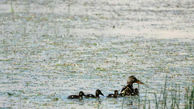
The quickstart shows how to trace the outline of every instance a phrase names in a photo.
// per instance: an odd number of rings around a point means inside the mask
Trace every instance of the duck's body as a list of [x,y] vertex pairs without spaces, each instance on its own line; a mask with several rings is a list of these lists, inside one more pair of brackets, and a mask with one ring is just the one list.
[[69,98],[67,99],[81,99],[83,98],[78,95],[71,95],[67,97]]
[[85,95],[83,91],[81,91],[80,90],[79,95],[71,95],[66,98],[70,99],[83,99],[83,95],[84,97]]
[[97,89],[96,91],[96,95],[90,94],[85,95],[85,98],[100,98],[100,96],[98,95],[100,95],[104,96],[102,92],[100,91],[102,90]]
[[96,98],[96,96],[92,94],[88,94],[84,97],[89,98]]
[[134,76],[131,76],[128,78],[127,85],[122,88],[121,93],[122,96],[132,96],[139,95],[139,91],[136,87],[134,90],[133,85],[133,83],[141,84],[145,84],[139,80]]
[[127,85],[126,87],[125,85],[121,91],[121,95],[124,96],[130,96],[134,91],[133,92],[134,89],[130,87]]
[[119,97],[118,90],[116,90],[115,89],[114,94],[110,94],[106,97],[111,98],[115,98]]

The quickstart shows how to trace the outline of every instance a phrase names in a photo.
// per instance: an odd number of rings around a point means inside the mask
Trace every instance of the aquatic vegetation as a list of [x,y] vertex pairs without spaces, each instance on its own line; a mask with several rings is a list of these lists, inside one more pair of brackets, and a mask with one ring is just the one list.
[[[178,87],[178,85],[170,90],[168,90],[166,89],[170,87],[168,86],[167,85],[167,80],[168,80],[166,77],[165,82],[165,83],[161,90],[161,92],[157,94],[155,93],[153,93],[155,98],[154,98],[152,102],[156,104],[151,106],[153,107],[151,108],[158,109],[169,109],[167,108],[174,109],[178,109],[182,108],[189,109],[193,109],[194,107],[194,94],[193,96],[194,92],[194,88],[193,86],[191,87],[186,88],[186,92],[184,98],[180,98],[182,95],[180,89],[180,84]],[[143,106],[144,109],[150,109],[150,101],[145,95],[145,98]],[[181,103],[181,99],[184,100],[184,103]],[[147,95],[148,93],[146,92],[145,94]],[[148,104],[149,106],[147,107],[146,105]],[[158,97],[159,96],[161,97]],[[147,102],[149,103],[146,103]]]

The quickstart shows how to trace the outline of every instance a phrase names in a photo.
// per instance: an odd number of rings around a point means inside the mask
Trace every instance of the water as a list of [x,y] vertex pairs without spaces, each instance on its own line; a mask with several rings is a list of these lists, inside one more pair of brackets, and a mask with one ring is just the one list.
[[[181,101],[179,106],[184,107],[184,99],[185,89],[189,86],[193,86],[194,74],[194,17],[194,1],[190,0],[178,1],[139,0],[125,1],[127,0],[113,1],[98,0],[90,1],[84,0],[80,1],[72,0],[74,1],[56,0],[55,2],[47,0],[27,1],[18,0],[12,1],[1,0],[0,3],[0,107],[27,108],[68,108],[73,109],[82,108],[98,108],[102,109],[119,108],[128,108],[132,109],[143,108],[145,97],[150,100],[151,106],[155,106],[153,93],[157,93],[159,97],[160,90],[164,87],[166,74],[167,76],[167,90],[169,91],[176,87],[176,85],[180,86]],[[140,85],[140,97],[109,99],[105,97],[101,97],[100,101],[94,99],[74,100],[67,100],[66,97],[71,94],[76,94],[81,90],[87,93],[94,93],[96,89],[101,89],[105,96],[112,92],[116,89],[120,90],[126,82],[129,75],[134,75],[152,88]],[[136,83],[135,87],[138,87]]]

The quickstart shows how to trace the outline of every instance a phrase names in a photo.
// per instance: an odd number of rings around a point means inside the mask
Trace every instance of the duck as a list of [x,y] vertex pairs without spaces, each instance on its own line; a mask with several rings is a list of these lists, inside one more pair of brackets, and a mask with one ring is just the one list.
[[91,94],[89,94],[85,95],[85,98],[100,98],[99,94],[100,95],[104,96],[104,94],[100,91],[102,90],[97,89],[95,95]]
[[83,95],[84,97],[85,95],[83,91],[81,91],[80,90],[79,95],[71,95],[66,98],[70,99],[83,99]]
[[117,98],[119,95],[118,90],[116,90],[115,89],[114,94],[110,94],[106,97],[111,98]]
[[127,81],[127,85],[122,88],[121,92],[121,96],[132,96],[139,95],[139,90],[137,88],[135,89],[134,90],[133,85],[134,83],[141,84],[145,84],[139,80],[134,76],[132,75],[133,76],[129,76]]
[[139,96],[139,92],[138,88],[135,88],[133,94],[132,92],[131,96]]

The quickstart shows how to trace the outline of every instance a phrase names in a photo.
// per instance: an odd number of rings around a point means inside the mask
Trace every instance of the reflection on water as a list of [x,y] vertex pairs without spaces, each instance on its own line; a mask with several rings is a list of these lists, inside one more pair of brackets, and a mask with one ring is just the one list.
[[[155,97],[159,99],[165,84],[165,79],[167,74],[166,90],[180,93],[180,107],[184,107],[184,96],[186,88],[193,85],[194,53],[193,21],[194,17],[193,1],[188,0],[180,1],[165,1],[151,0],[147,1],[139,0],[133,0],[129,2],[125,0],[121,0],[116,2],[102,0],[94,1],[89,1],[85,0],[79,1],[68,1],[60,0],[52,1],[48,0],[22,1],[24,0],[11,1],[1,0],[0,3],[0,107],[27,108],[68,108],[72,109],[76,108],[91,108],[108,109],[112,108],[135,109],[146,107],[155,107],[156,102]],[[114,99],[108,99],[105,97],[101,97],[100,101],[95,99],[73,100],[66,99],[69,94],[76,94],[81,90],[87,93],[94,93],[96,89],[101,89],[104,94],[107,95],[115,90],[120,90],[126,83],[127,77],[133,74],[139,79],[147,84],[149,87],[140,85],[140,97],[130,97]],[[168,93],[169,99],[174,94]],[[136,83],[134,87],[138,87]]]

